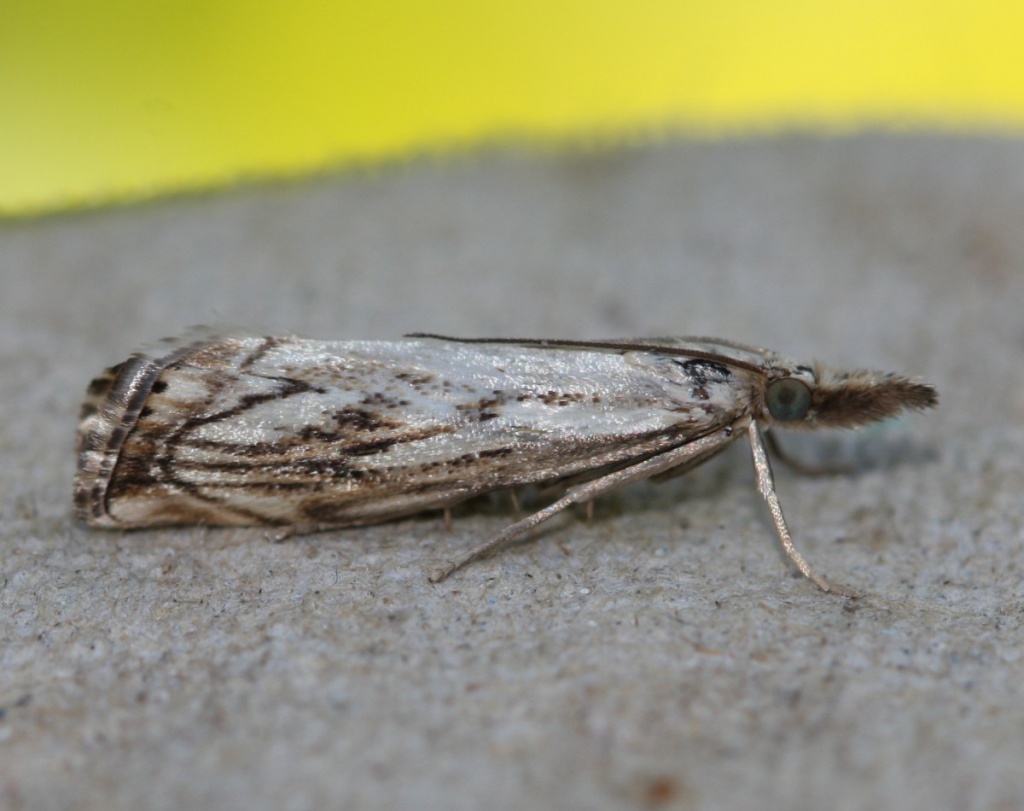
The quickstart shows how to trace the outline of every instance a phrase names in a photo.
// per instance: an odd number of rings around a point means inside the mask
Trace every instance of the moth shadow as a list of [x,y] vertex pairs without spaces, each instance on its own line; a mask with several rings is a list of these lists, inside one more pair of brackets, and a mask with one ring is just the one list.
[[883,431],[853,435],[837,432],[830,434],[812,436],[781,432],[772,434],[775,446],[782,452],[784,459],[772,454],[772,460],[780,467],[786,467],[806,475],[841,475],[856,476],[860,474],[889,470],[907,465],[914,466],[935,463],[940,457],[937,447],[907,434],[892,436]]

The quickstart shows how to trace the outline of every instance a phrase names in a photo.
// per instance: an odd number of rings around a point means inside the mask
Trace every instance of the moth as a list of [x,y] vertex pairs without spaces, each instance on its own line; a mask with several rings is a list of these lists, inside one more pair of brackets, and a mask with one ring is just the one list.
[[93,381],[82,406],[74,496],[78,518],[95,527],[130,528],[181,524],[278,526],[301,532],[371,524],[430,509],[446,508],[484,492],[527,485],[562,483],[567,489],[555,502],[470,549],[432,574],[439,581],[470,561],[505,545],[575,502],[584,504],[631,481],[679,476],[711,458],[744,435],[750,442],[758,489],[769,508],[783,550],[800,572],[825,592],[853,595],[816,572],[794,545],[778,499],[762,433],[769,428],[847,428],[938,405],[936,388],[905,377],[870,371],[838,372],[820,364],[801,364],[764,348],[708,338],[665,338],[610,340],[461,339],[414,333],[399,341],[320,341],[297,338],[195,333],[134,354]]

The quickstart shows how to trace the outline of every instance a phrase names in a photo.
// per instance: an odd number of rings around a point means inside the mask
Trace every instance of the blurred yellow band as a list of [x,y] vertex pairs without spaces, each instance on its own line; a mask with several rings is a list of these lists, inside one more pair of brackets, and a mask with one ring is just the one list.
[[787,129],[832,132],[871,128],[1019,134],[1024,128],[1024,4],[993,0],[830,2],[826,0],[623,2],[581,0],[420,0],[171,2],[5,0],[0,11],[0,214],[21,215],[220,186],[241,180],[290,176],[415,154],[506,142],[576,145],[665,133],[710,137]]

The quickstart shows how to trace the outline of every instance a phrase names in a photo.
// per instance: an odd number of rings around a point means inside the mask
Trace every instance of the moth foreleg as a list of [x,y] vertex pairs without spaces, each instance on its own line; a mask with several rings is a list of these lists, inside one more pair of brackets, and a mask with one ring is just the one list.
[[813,569],[805,558],[796,548],[785,520],[775,488],[773,475],[759,427],[756,420],[751,420],[748,430],[759,492],[768,505],[781,543],[786,554],[804,576],[816,584],[822,591],[834,593],[841,596],[858,597],[857,593],[849,588],[831,583]]
[[628,467],[587,482],[570,487],[562,497],[547,507],[513,524],[497,535],[473,547],[430,574],[430,582],[439,582],[468,563],[504,546],[573,504],[592,501],[612,490],[628,483],[647,478],[686,462],[693,457],[705,454],[711,449],[728,443],[734,438],[731,426]]

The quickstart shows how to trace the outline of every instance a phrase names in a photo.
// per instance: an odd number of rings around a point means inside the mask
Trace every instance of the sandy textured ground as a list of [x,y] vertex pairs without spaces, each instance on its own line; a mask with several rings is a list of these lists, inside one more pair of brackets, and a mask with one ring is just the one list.
[[[1016,809],[1024,803],[1024,143],[915,137],[820,141],[805,139],[670,145],[613,154],[536,157],[493,155],[96,213],[0,225],[0,392],[0,807],[7,809],[603,808]],[[470,335],[593,337],[708,333],[768,345],[796,356],[916,373],[941,388],[941,409],[857,435],[795,437],[788,445],[803,456],[855,463],[857,475],[806,478],[779,468],[779,491],[800,545],[819,568],[865,593],[856,603],[823,595],[794,574],[779,552],[743,446],[680,481],[637,485],[599,504],[592,524],[568,515],[535,541],[479,563],[436,587],[424,578],[430,566],[510,522],[512,509],[502,497],[464,506],[449,533],[436,515],[272,545],[259,530],[88,531],[71,517],[72,440],[78,404],[89,377],[143,343],[200,322],[334,338],[395,337],[412,329]]]

